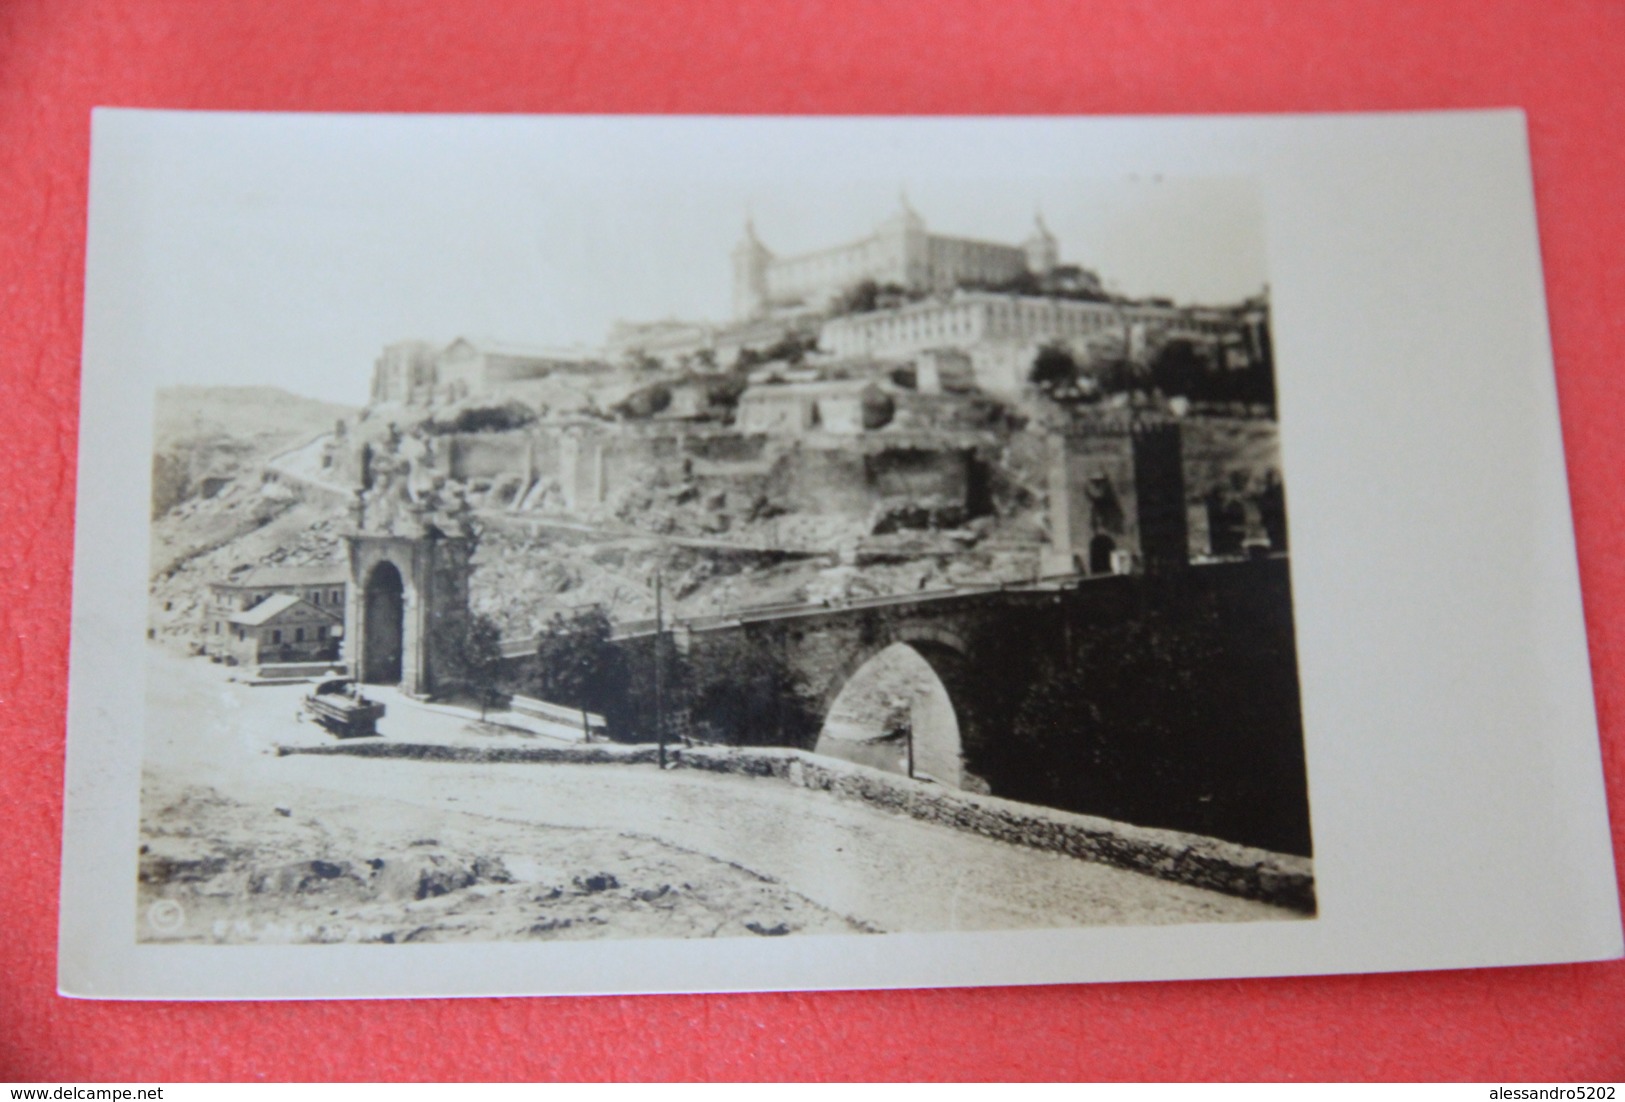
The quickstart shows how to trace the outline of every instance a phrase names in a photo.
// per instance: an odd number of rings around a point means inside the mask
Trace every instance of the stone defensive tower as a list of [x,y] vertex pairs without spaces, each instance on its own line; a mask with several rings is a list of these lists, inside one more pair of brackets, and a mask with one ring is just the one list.
[[1043,555],[1043,574],[1165,573],[1188,564],[1188,541],[1181,431],[1178,422],[1123,414],[1084,419],[1050,438],[1049,498],[1050,542]]
[[1037,276],[1047,276],[1059,265],[1059,248],[1057,240],[1047,226],[1041,214],[1035,214],[1034,227],[1032,233],[1023,243],[1022,247],[1025,254],[1028,270]]
[[734,316],[739,319],[748,319],[765,311],[768,298],[767,273],[774,256],[757,237],[753,220],[747,219],[743,236],[732,252],[734,292]]

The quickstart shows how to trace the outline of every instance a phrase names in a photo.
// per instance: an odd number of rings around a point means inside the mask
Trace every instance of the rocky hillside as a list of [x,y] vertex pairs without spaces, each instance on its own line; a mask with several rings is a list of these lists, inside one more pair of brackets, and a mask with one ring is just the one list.
[[302,397],[273,387],[181,387],[161,388],[157,393],[154,440],[152,517],[157,518],[188,499],[214,496],[236,477],[255,468],[267,458],[332,429],[335,422],[356,412],[352,408]]

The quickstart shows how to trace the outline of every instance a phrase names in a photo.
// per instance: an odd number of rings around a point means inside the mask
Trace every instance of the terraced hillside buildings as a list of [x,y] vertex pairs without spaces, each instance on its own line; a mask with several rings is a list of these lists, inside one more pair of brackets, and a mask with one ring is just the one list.
[[724,370],[748,357],[758,360],[793,346],[814,348],[824,356],[919,364],[922,357],[944,352],[960,353],[973,368],[975,385],[988,392],[1013,397],[1027,386],[1039,351],[1061,348],[1080,362],[1117,359],[1147,365],[1168,342],[1185,341],[1207,365],[1232,371],[1260,365],[1268,358],[1268,307],[1265,295],[1222,305],[1181,305],[1165,299],[1136,299],[1108,293],[1096,271],[1061,259],[1061,245],[1039,215],[1026,241],[1008,244],[935,234],[905,200],[897,211],[863,239],[801,254],[778,256],[760,239],[752,219],[731,254],[734,316],[724,323],[685,319],[615,323],[601,355],[608,362],[649,364],[700,371]]

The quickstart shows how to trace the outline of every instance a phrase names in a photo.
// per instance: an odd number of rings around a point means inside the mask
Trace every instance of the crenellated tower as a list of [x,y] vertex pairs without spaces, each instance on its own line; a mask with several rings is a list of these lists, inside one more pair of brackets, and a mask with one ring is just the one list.
[[743,238],[734,248],[732,254],[734,288],[733,303],[735,317],[742,320],[764,313],[768,302],[768,271],[774,256],[757,237],[752,219],[747,218]]
[[927,286],[930,278],[930,237],[923,218],[912,208],[905,193],[900,193],[898,209],[877,228],[876,235],[884,257],[885,271],[882,282],[891,282],[905,287],[918,288]]
[[1028,270],[1033,274],[1041,277],[1049,275],[1059,264],[1059,249],[1057,240],[1047,226],[1041,213],[1036,213],[1033,231],[1023,243],[1022,247],[1025,254]]
[[1082,419],[1050,438],[1049,499],[1050,535],[1043,562],[1044,574],[1163,573],[1186,566],[1189,558],[1181,427],[1172,419],[1110,414]]

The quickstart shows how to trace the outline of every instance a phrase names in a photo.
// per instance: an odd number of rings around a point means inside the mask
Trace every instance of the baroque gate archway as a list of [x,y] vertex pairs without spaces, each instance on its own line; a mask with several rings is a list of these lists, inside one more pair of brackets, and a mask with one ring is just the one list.
[[418,536],[360,534],[348,537],[351,582],[347,626],[347,658],[358,679],[371,683],[398,683],[403,692],[419,697],[454,690],[462,682],[468,613],[468,578],[473,539],[433,534]]
[[388,560],[378,563],[373,567],[366,583],[362,623],[365,636],[361,652],[362,667],[359,671],[360,680],[372,684],[398,684],[402,680],[405,598],[404,582],[398,568]]

